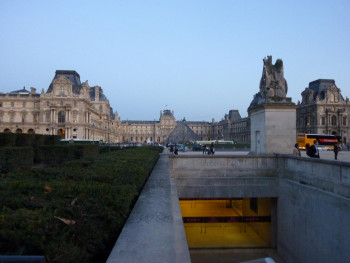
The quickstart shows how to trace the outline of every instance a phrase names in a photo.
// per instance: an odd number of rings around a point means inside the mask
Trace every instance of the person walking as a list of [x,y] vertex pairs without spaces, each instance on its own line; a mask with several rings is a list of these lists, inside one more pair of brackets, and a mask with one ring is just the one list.
[[334,146],[334,150],[333,148],[335,160],[337,160],[338,153],[340,149],[339,145],[337,142]]
[[293,155],[297,156],[301,156],[301,154],[299,149],[299,145],[297,142],[294,146],[293,153]]
[[205,154],[207,153],[207,148],[205,144],[203,144],[202,147],[202,153]]
[[210,148],[210,154],[213,155],[214,155],[215,151],[214,147],[214,143],[212,141]]
[[319,144],[317,140],[314,140],[314,144],[313,145],[309,147],[308,152],[309,154],[308,155],[312,158],[320,158],[318,147],[317,147]]
[[177,155],[178,155],[178,147],[176,143],[175,145],[174,154]]

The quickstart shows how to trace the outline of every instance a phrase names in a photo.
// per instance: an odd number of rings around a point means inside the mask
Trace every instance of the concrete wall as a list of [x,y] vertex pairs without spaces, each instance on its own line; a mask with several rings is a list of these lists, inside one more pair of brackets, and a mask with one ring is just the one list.
[[333,161],[309,159],[307,158],[289,157],[291,158],[281,158],[279,163],[281,171],[279,183],[278,204],[277,210],[278,224],[277,228],[278,236],[277,241],[278,253],[284,258],[287,263],[298,262],[350,262],[350,178],[350,164]]
[[302,262],[350,262],[350,164],[335,161],[314,159],[284,155],[268,156],[183,156],[169,157],[170,177],[175,179],[179,198],[220,198],[243,197],[277,197],[276,211],[272,215],[272,221],[276,223],[272,230],[273,239],[277,239],[276,243],[278,253],[287,263]]
[[198,156],[170,156],[170,161],[169,165],[171,177],[175,179],[179,198],[222,198],[261,197],[276,197],[278,192],[277,185],[278,187],[276,172],[277,160],[273,155],[269,156],[252,157],[248,156],[235,156],[233,159],[232,156],[211,156],[209,157],[200,155]]

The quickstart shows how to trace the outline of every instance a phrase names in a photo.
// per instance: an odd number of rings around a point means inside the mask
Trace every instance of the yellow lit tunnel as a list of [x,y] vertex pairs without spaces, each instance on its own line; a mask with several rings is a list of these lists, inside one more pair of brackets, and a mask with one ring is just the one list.
[[206,200],[192,199],[180,199],[180,206],[189,248],[242,248],[271,247],[271,198],[245,198],[243,199],[210,199]]

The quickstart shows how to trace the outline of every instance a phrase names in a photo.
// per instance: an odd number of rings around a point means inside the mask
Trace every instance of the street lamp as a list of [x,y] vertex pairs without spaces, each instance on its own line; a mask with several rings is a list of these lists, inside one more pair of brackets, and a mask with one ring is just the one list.
[[92,127],[93,137],[93,144],[94,142],[94,133],[95,123],[92,123]]

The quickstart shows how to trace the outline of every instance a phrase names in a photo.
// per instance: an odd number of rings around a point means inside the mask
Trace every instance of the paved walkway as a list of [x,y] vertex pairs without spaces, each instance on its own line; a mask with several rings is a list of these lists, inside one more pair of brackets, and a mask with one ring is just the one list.
[[107,261],[107,263],[161,263],[165,262],[170,263],[187,263],[191,262],[180,209],[175,182],[169,177],[169,161],[167,155],[161,154],[159,159],[144,187]]

